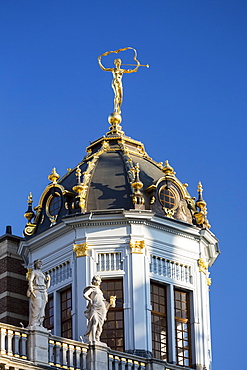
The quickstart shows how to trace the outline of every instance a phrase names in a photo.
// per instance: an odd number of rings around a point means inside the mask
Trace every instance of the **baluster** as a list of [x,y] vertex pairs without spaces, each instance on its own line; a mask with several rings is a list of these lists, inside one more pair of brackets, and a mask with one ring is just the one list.
[[19,347],[20,337],[21,336],[20,332],[14,332],[14,338],[13,342],[14,346],[13,351],[14,357],[20,357],[19,351]]
[[62,265],[59,265],[58,268],[58,282],[60,283],[62,280]]
[[78,370],[82,368],[84,367],[81,367],[81,347],[77,346],[75,348],[75,369]]
[[117,254],[115,253],[113,253],[113,270],[116,271],[117,270],[116,259]]
[[188,266],[185,266],[185,281],[188,282]]
[[57,365],[61,365],[61,344],[60,342],[56,342],[55,345],[55,364]]
[[27,359],[27,335],[26,333],[22,333],[21,336],[20,354],[22,359]]
[[163,276],[166,276],[166,260],[164,259],[162,259],[162,272]]
[[191,272],[191,268],[189,265],[188,270],[188,282],[191,283],[192,283],[192,277]]
[[146,364],[142,362],[140,364],[139,370],[145,370],[146,366]]
[[161,274],[161,259],[159,256],[157,261],[158,265],[157,268],[157,272],[160,276]]
[[185,281],[185,278],[184,274],[185,270],[185,266],[183,265],[181,265],[181,280],[184,281]]
[[68,345],[66,343],[62,343],[62,367],[65,367],[66,369],[67,363],[67,355]]
[[127,361],[126,358],[121,358],[120,366],[119,370],[125,370]]
[[109,370],[113,370],[114,367],[113,366],[114,359],[113,355],[110,354],[109,357]]
[[169,260],[167,260],[168,270],[168,277],[171,278],[171,264]]
[[128,359],[127,362],[127,368],[128,370],[132,370],[133,361],[130,359]]
[[82,348],[82,355],[81,368],[82,370],[86,370],[87,365],[86,364],[86,360],[87,350],[86,348]]
[[97,271],[101,271],[101,254],[98,254],[98,260],[97,267]]
[[162,275],[165,276],[166,276],[166,260],[164,259],[162,259]]
[[138,361],[134,361],[134,365],[133,370],[138,370],[139,366],[139,362]]
[[177,264],[175,265],[176,275],[176,279],[179,280],[179,264]]
[[73,345],[69,345],[68,348],[68,365],[66,365],[70,368],[68,369],[74,369],[74,347]]
[[49,340],[49,365],[54,366],[54,352],[55,342],[53,340]]
[[64,262],[61,266],[61,281],[64,281],[65,279],[65,274],[66,262]]
[[106,254],[105,253],[103,254],[104,258],[104,270],[102,271],[106,271]]
[[50,270],[49,274],[50,272],[50,276],[51,280],[50,281],[50,285],[53,286],[54,284],[54,277],[53,270],[54,269]]
[[120,270],[121,268],[121,254],[120,253],[116,253],[116,270]]
[[150,268],[150,272],[153,272],[153,257],[151,254]]
[[118,356],[115,356],[114,363],[114,369],[118,370],[119,369],[120,359]]
[[154,270],[154,273],[157,273],[157,257],[155,256]]
[[108,252],[106,255],[106,271],[109,271],[110,269],[110,255]]
[[9,356],[13,356],[12,348],[12,344],[13,332],[12,330],[7,330],[7,355]]
[[6,329],[2,328],[0,328],[1,333],[0,334],[0,351],[2,355],[6,354],[5,338],[6,336]]

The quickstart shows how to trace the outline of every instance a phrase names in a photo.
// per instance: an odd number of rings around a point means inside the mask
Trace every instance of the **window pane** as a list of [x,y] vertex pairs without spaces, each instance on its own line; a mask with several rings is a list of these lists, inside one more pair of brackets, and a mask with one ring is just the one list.
[[48,329],[49,330],[51,330],[51,334],[54,334],[54,305],[53,294],[52,294],[48,296],[48,301],[45,308],[45,312],[44,327]]
[[110,280],[104,280],[101,285],[101,289],[105,298],[109,301],[111,295],[115,295],[117,297],[116,302],[116,307],[114,308],[110,307],[107,316],[107,320],[103,327],[103,331],[101,337],[101,341],[106,343],[111,349],[119,351],[124,351],[124,334],[123,329],[124,325],[123,314],[123,286],[122,279],[112,279]]
[[150,289],[151,293],[151,299],[152,311],[151,315],[152,323],[152,339],[153,357],[163,360],[167,360],[167,335],[166,312],[166,291],[165,287],[156,283],[151,283]]
[[174,292],[175,320],[176,336],[177,363],[182,366],[189,367],[191,366],[191,353],[190,338],[189,307],[189,293],[176,290]]
[[72,301],[71,296],[72,298],[72,292],[71,287],[61,293],[61,336],[70,339],[72,339],[72,318],[71,314],[72,306]]

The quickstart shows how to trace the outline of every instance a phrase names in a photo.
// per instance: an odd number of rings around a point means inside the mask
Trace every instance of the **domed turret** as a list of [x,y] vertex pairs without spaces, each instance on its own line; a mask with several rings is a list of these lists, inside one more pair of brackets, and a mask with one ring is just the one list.
[[54,168],[48,178],[51,182],[44,191],[36,208],[36,214],[32,213],[34,221],[29,220],[24,231],[26,238],[39,233],[62,221],[64,217],[74,216],[93,211],[104,210],[130,209],[149,210],[162,217],[167,217],[176,220],[205,227],[205,223],[198,215],[197,204],[187,191],[187,184],[183,184],[176,178],[174,170],[166,160],[165,165],[158,163],[148,156],[142,143],[125,136],[117,120],[110,120],[111,126],[107,134],[89,145],[86,150],[87,154],[79,165],[69,170],[61,179]]

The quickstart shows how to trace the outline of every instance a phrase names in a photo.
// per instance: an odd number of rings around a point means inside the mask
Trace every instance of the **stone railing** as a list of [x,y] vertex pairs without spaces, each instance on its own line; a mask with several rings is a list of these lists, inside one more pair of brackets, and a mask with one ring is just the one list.
[[88,345],[75,341],[59,337],[50,336],[49,343],[49,365],[59,368],[64,368],[75,369],[86,370],[86,357],[87,353]]
[[51,335],[46,329],[31,330],[0,323],[0,369],[31,370],[51,369],[86,370],[184,370],[184,368],[177,365],[169,364],[161,360],[146,358],[122,352],[113,351],[103,343],[99,343],[94,345],[90,345],[77,341]]
[[0,354],[2,355],[19,358],[26,360],[27,358],[27,348],[28,330],[10,325],[0,323]]
[[112,351],[110,350],[108,355],[109,361],[109,365],[108,369],[111,370],[145,370],[146,368],[147,363],[147,359],[125,353],[118,352]]

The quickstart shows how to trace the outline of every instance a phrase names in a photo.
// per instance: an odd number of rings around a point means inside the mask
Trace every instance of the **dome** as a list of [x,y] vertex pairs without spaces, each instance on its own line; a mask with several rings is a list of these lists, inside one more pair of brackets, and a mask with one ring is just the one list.
[[124,134],[118,120],[111,117],[109,121],[111,125],[110,130],[105,136],[91,143],[86,150],[87,154],[79,165],[73,169],[69,169],[61,179],[54,168],[48,178],[51,182],[46,188],[41,196],[38,207],[32,208],[32,194],[28,199],[28,209],[24,216],[28,219],[23,235],[28,238],[44,231],[57,224],[62,222],[65,217],[74,217],[86,213],[97,211],[122,210],[130,210],[149,211],[162,217],[168,217],[180,222],[184,222],[201,227],[210,227],[206,218],[206,203],[202,197],[202,187],[200,183],[198,189],[199,197],[197,201],[189,195],[186,184],[182,184],[177,178],[173,169],[166,160],[165,165],[156,162],[148,156],[142,143],[132,139]]

